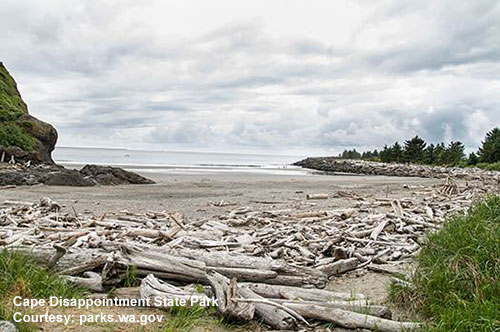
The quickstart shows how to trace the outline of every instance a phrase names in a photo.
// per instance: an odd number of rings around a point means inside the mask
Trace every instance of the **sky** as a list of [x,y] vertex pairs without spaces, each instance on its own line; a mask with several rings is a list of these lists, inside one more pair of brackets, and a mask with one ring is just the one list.
[[58,146],[128,147],[138,149],[237,152],[297,153],[314,155],[338,152],[346,148],[373,149],[418,135],[430,142],[461,140],[470,152],[477,148],[487,131],[500,124],[500,2],[493,0],[416,1],[412,0],[215,0],[101,1],[2,0],[0,8],[0,59],[14,76],[32,114],[54,125],[59,133]]

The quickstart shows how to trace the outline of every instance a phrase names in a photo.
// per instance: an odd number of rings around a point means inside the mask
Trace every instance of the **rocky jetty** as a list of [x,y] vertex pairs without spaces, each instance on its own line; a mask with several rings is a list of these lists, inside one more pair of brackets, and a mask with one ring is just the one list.
[[330,173],[349,173],[371,175],[382,175],[387,176],[410,177],[435,178],[445,178],[449,177],[467,180],[500,180],[499,172],[489,171],[476,168],[441,167],[435,166],[408,164],[386,163],[374,162],[359,160],[340,159],[335,157],[312,157],[296,162],[293,165],[325,172]]

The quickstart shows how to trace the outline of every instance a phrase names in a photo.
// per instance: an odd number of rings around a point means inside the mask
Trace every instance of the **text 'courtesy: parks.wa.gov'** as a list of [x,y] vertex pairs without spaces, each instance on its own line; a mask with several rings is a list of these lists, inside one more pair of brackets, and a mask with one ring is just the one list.
[[[162,323],[165,319],[163,314],[156,312],[152,314],[144,313],[141,314],[116,312],[110,313],[103,309],[114,307],[117,308],[143,308],[154,307],[158,308],[173,307],[191,307],[195,306],[204,307],[218,306],[217,299],[204,297],[190,296],[188,299],[184,298],[167,298],[159,296],[138,299],[112,298],[64,298],[52,296],[47,299],[24,298],[17,296],[13,298],[13,306],[20,311],[14,312],[13,317],[14,322],[35,323],[49,323],[69,325],[74,324],[82,325],[96,323],[128,323],[144,325],[152,323]],[[77,312],[68,312],[64,311],[55,313],[50,312],[49,308],[72,308],[78,310]],[[103,308],[95,313],[89,313],[89,308]]]

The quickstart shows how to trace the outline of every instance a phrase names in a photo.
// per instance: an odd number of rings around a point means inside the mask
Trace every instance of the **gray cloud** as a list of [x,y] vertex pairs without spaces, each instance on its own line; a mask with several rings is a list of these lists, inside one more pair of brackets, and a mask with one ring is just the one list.
[[386,1],[376,4],[366,1],[318,1],[313,7],[300,0],[288,0],[275,7],[261,0],[235,7],[229,0],[176,2],[172,1],[48,2],[6,0],[2,3],[0,27],[0,58],[14,74],[33,114],[53,123],[59,129],[61,145],[126,146],[154,149],[174,147],[272,151],[337,151],[347,147],[374,148],[418,134],[430,141],[461,140],[471,149],[476,148],[486,131],[500,123],[500,5],[495,1]]

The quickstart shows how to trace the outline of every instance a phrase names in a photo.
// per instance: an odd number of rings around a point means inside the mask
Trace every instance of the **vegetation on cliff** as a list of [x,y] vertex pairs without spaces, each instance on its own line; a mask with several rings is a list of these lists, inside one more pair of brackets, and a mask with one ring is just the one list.
[[[17,84],[4,65],[0,61],[0,153],[6,153],[5,157],[10,158],[11,154],[17,159],[23,159],[30,160],[35,163],[47,163],[52,164],[51,152],[54,149],[57,138],[57,132],[51,125],[37,119],[29,114],[27,106],[23,100],[17,88]],[[12,147],[17,147],[26,153],[21,154]]]
[[16,83],[4,67],[0,62],[0,123],[2,124],[0,127],[0,145],[7,147],[12,146],[17,146],[26,151],[32,151],[34,147],[34,140],[26,131],[30,126],[30,122],[25,123],[24,128],[19,125],[18,121],[22,115],[28,113],[26,105],[22,100],[17,90]]

